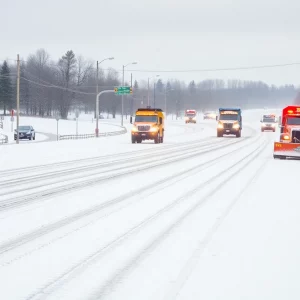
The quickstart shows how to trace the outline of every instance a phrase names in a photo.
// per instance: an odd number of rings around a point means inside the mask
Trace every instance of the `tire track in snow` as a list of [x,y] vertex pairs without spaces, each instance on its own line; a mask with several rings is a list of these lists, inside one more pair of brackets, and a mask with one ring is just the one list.
[[175,300],[186,283],[191,275],[197,264],[199,259],[210,242],[215,234],[221,226],[233,209],[242,196],[249,188],[254,181],[261,173],[266,167],[269,162],[268,160],[265,160],[263,164],[258,168],[253,176],[249,179],[248,183],[238,194],[230,203],[221,215],[206,234],[203,240],[201,240],[196,249],[193,253],[175,281],[171,286],[167,294],[164,298],[166,300]]
[[[5,179],[0,183],[0,187],[6,187],[35,182],[38,180],[40,181],[44,179],[50,179],[69,175],[78,172],[93,170],[96,168],[107,167],[118,165],[118,166],[132,161],[133,160],[136,162],[155,157],[157,155],[169,154],[170,150],[168,149],[154,149],[159,150],[157,154],[155,151],[137,153],[142,155],[134,155],[130,152],[130,156],[123,159],[118,158],[118,159],[111,161],[107,161],[107,157],[102,158],[104,161],[81,166],[68,168],[60,170],[51,171],[49,172],[47,167],[46,172],[39,174],[39,173],[31,175],[32,176],[27,175],[22,172],[22,176],[15,178]],[[187,150],[203,146],[209,146],[208,142],[197,142],[191,145],[189,144],[182,145],[182,147],[175,148],[176,152]],[[216,144],[216,141],[212,142]]]
[[[227,175],[226,177],[220,171],[220,173],[208,180],[205,184],[215,180],[218,178],[225,177],[222,181],[204,196],[203,195],[197,204],[193,206],[188,210],[178,219],[167,228],[163,232],[158,235],[156,239],[151,241],[143,250],[136,255],[122,268],[118,271],[88,300],[97,300],[104,299],[115,288],[117,284],[125,279],[127,274],[133,270],[142,260],[146,258],[148,254],[161,244],[169,234],[173,231],[191,215],[195,210],[199,208],[204,204],[225,185],[228,181],[232,179],[232,175],[229,180]],[[263,145],[258,147],[252,152],[228,168],[226,172],[231,169],[239,166],[237,171],[235,172],[233,176],[236,177],[248,166],[252,163],[252,159],[246,160],[251,157],[255,158],[263,152],[268,144],[266,141]],[[214,232],[210,230],[205,238],[210,240],[211,232]],[[175,300],[175,298],[172,298],[173,294],[171,294],[171,298],[167,298],[170,299]],[[188,197],[190,193],[189,193],[184,197]],[[241,164],[246,161],[246,164]],[[249,184],[252,180],[252,177],[249,182]],[[228,209],[225,211],[229,213]],[[235,199],[234,204],[237,200]],[[213,229],[216,227],[214,225]]]
[[[139,154],[150,154],[159,153],[160,151],[164,151],[186,146],[187,143],[179,143],[175,144],[168,145],[162,144],[154,145],[156,146],[149,149],[144,149],[125,152],[108,155],[99,156],[79,159],[73,160],[54,163],[38,165],[20,168],[16,168],[7,170],[0,171],[0,178],[6,176],[11,176],[17,174],[17,175],[22,174],[24,178],[28,173],[48,170],[58,168],[72,166],[80,164],[84,164],[85,165],[90,162],[92,163],[95,162],[104,161],[108,159],[113,159],[115,158],[120,159],[120,157],[125,157],[125,159],[135,158],[134,157]],[[188,145],[191,145],[201,143],[207,143],[207,140],[213,140],[215,137],[206,137],[206,139],[201,139],[193,141],[188,143]]]
[[[122,172],[113,173],[96,178],[90,175],[93,178],[82,180],[82,173],[78,178],[78,182],[74,182],[74,178],[70,179],[71,183],[66,183],[66,178],[62,184],[60,179],[61,185],[48,188],[49,182],[29,189],[28,190],[47,187],[43,191],[39,191],[28,195],[19,197],[15,196],[16,190],[11,191],[8,193],[2,193],[0,196],[9,195],[13,195],[12,198],[0,201],[0,211],[4,211],[10,209],[18,207],[44,199],[50,198],[59,194],[66,193],[84,188],[88,186],[93,186],[105,181],[112,180],[138,172],[144,172],[152,168],[164,166],[180,160],[189,159],[199,155],[204,154],[237,144],[245,141],[245,139],[241,139],[233,141],[229,140],[222,142],[216,142],[213,146],[205,144],[200,147],[198,145],[193,149],[187,149],[175,151],[171,154],[167,152],[166,157],[159,157],[155,158],[154,162],[149,161],[147,167],[144,160],[142,164],[134,162],[128,166],[124,167]],[[118,168],[117,168],[112,171],[117,171],[123,168]],[[100,171],[96,174],[102,175]],[[187,151],[187,154],[182,152]]]
[[[133,235],[141,230],[152,222],[161,217],[164,213],[169,211],[180,203],[184,201],[195,193],[200,190],[206,185],[225,176],[223,171],[220,172],[203,182],[183,196],[178,198],[173,202],[160,210],[156,213],[135,226],[128,231],[122,234],[114,240],[107,244],[76,264],[56,278],[26,298],[27,300],[36,299],[40,299],[44,296],[49,295],[68,281],[77,276],[87,268],[92,265],[106,253],[117,247],[118,245],[123,243]],[[196,209],[208,201],[211,196],[217,192],[215,188],[213,191],[209,191],[206,195],[201,197],[201,201],[198,201],[197,204],[191,207],[178,219],[162,232],[158,236],[158,237],[149,244],[139,253],[132,258],[125,267],[119,271],[101,287],[96,296],[99,300],[108,291],[130,270],[151,250],[160,244],[168,234],[170,232],[182,222]],[[241,159],[240,159],[229,167],[226,168],[226,171],[237,168],[236,172],[230,178],[238,176],[252,161],[252,159],[261,153],[265,148],[268,142],[264,142],[263,144],[257,147],[252,151]],[[227,176],[221,181],[220,186],[225,184],[229,180]]]
[[[195,174],[206,169],[224,159],[224,158],[234,154],[234,153],[230,151],[220,156],[215,157],[203,163],[203,162],[193,166],[192,168],[185,170],[185,173],[180,172],[171,175],[167,177],[162,180],[159,180],[148,185],[132,191],[121,196],[108,201],[91,207],[73,215],[48,225],[42,227],[29,233],[17,238],[13,240],[10,240],[4,243],[0,244],[0,255],[7,252],[47,234],[77,221],[82,218],[90,216],[117,204],[124,202],[129,199],[138,194],[140,199],[141,195],[146,194],[148,196],[153,194],[159,192],[166,187],[165,184],[171,185]],[[241,149],[249,146],[246,144],[242,146],[239,148]],[[90,225],[89,223],[83,227]],[[71,233],[74,231],[72,229]]]

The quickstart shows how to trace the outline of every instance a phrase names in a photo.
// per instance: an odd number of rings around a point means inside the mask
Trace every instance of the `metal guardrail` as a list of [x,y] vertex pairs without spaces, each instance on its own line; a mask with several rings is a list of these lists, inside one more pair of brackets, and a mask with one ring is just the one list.
[[[74,135],[59,135],[59,140],[74,140],[81,139],[96,138],[96,134],[80,134],[76,135],[76,134]],[[123,134],[127,133],[127,130],[124,126],[123,129],[119,131],[108,132],[100,133],[99,132],[99,137],[103,137],[120,135]]]
[[4,135],[5,134],[0,134],[0,144],[8,143],[8,136]]

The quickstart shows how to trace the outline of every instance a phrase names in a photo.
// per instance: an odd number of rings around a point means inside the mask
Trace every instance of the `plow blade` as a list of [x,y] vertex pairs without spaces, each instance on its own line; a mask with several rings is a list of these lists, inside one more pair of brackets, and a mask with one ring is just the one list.
[[273,157],[275,158],[284,159],[288,157],[291,158],[299,158],[300,160],[300,143],[288,143],[274,142],[274,150]]

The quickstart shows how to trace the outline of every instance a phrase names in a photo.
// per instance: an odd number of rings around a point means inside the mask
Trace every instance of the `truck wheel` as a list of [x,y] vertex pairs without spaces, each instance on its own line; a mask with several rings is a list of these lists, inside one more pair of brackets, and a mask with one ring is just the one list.
[[163,138],[163,135],[160,139],[160,143],[163,143],[164,136]]
[[160,135],[159,132],[155,138],[154,142],[156,143],[154,144],[158,144],[160,141]]
[[241,136],[241,130],[239,130],[236,135],[237,138],[240,138]]
[[137,143],[142,143],[142,139],[137,139]]
[[135,137],[131,136],[133,137],[130,139],[132,139],[132,143],[135,143],[136,141]]
[[33,140],[35,140],[35,136],[34,134]]
[[221,132],[217,132],[217,137],[223,137],[223,134]]

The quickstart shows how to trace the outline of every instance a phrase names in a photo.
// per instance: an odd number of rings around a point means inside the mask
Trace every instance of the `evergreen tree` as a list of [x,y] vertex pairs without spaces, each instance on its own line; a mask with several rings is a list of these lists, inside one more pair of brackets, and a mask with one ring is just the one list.
[[10,70],[8,65],[6,61],[4,61],[0,71],[0,103],[3,107],[4,115],[6,115],[7,108],[8,109],[12,109],[13,92],[12,83],[10,75]]
[[189,84],[188,86],[189,94],[192,96],[196,94],[196,85],[194,80],[192,80]]
[[162,93],[163,92],[163,88],[164,86],[161,79],[159,79],[156,84],[156,90],[160,93]]

